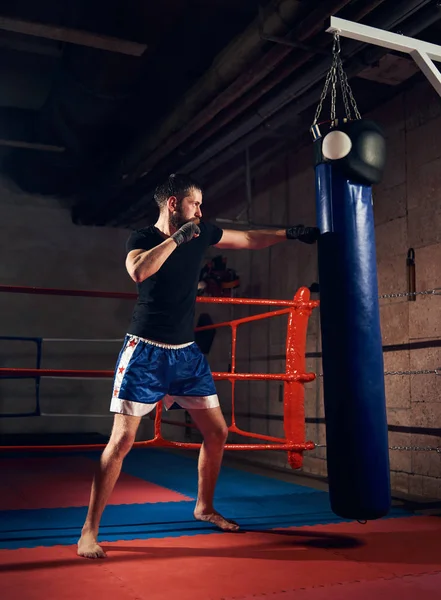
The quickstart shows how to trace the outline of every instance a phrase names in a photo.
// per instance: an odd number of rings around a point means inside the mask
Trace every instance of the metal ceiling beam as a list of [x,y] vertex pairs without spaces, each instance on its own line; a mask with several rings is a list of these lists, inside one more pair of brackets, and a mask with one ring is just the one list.
[[62,53],[62,49],[59,44],[55,43],[51,40],[40,38],[27,37],[25,38],[3,30],[4,31],[0,31],[0,49],[8,49],[21,52],[59,58]]
[[6,17],[0,15],[0,29],[11,32],[45,38],[62,42],[85,46],[102,50],[139,57],[145,52],[148,45],[130,41],[74,29]]
[[[138,177],[143,177],[172,152],[213,119],[230,104],[245,93],[251,86],[256,85],[278,65],[292,50],[288,47],[274,47],[262,58],[262,41],[259,35],[257,20],[250,24],[242,35],[232,40],[215,58],[212,64],[199,81],[181,98],[176,107],[166,118],[155,132],[137,141],[124,158],[123,166],[125,184],[133,183]],[[296,19],[300,4],[297,0],[282,0],[275,9],[270,3],[267,17],[264,22],[267,32],[273,34],[285,34],[290,30],[287,24]],[[333,11],[329,11],[325,18],[329,18]]]
[[345,37],[366,43],[380,46],[388,49],[411,54],[415,50],[428,55],[431,60],[441,61],[441,46],[431,43],[422,41],[415,38],[394,33],[378,28],[359,24],[351,21],[336,17],[331,17],[330,22],[330,26],[327,30],[328,33],[337,33],[341,36]]
[[410,53],[415,62],[419,67],[424,74],[437,92],[440,97],[441,95],[441,74],[439,70],[427,54],[418,50],[414,50],[414,51]]
[[441,46],[409,37],[389,32],[381,29],[359,24],[351,21],[335,17],[331,17],[331,25],[326,31],[330,33],[337,33],[341,36],[371,44],[399,52],[410,54],[440,96],[441,96],[441,73],[432,60],[441,62]]
[[17,140],[4,139],[0,138],[0,146],[3,146],[15,148],[21,148],[34,150],[41,151],[56,152],[60,153],[65,151],[64,147],[46,144],[30,142],[25,141]]
[[32,110],[12,107],[0,107],[0,147],[21,148],[40,151],[61,153],[66,149],[57,143],[50,143],[50,140],[36,137],[34,132],[34,125],[36,112]]

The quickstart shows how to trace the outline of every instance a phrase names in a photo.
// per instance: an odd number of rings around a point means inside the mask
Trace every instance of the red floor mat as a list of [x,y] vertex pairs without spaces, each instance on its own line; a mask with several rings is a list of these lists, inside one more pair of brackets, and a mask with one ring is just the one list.
[[[374,595],[366,596],[364,590],[387,594],[387,600],[408,600],[405,577],[439,573],[441,564],[441,520],[433,517],[415,517],[369,522],[365,527],[356,523],[298,528],[279,531],[251,532],[240,534],[216,534],[175,538],[126,541],[104,544],[110,558],[100,561],[90,561],[76,557],[74,547],[35,548],[0,552],[0,587],[6,600],[34,600],[46,598],[93,600],[98,597],[110,597],[114,600],[201,600],[242,599],[270,594],[274,600],[287,599],[297,590],[296,600],[307,591],[312,595],[304,595],[305,600],[350,600],[342,591],[353,585],[351,600],[370,600]],[[426,600],[433,600],[433,582],[427,585],[427,594],[421,596]],[[414,580],[409,585],[420,586],[425,579]],[[326,589],[326,597],[318,594],[321,589]],[[108,594],[110,583],[113,592]]]
[[[60,457],[1,459],[0,464],[2,476],[0,480],[0,510],[76,507],[88,505],[92,480],[97,463],[87,458],[66,456]],[[108,504],[128,504],[185,501],[192,499],[176,492],[122,472]]]
[[[271,594],[271,596],[259,594],[240,598],[240,600],[375,600],[419,600],[440,600],[441,594],[441,573],[413,576],[406,576],[402,578],[385,579],[373,581],[367,581],[343,584],[339,584],[335,586],[318,587]],[[233,600],[228,597],[221,600]]]

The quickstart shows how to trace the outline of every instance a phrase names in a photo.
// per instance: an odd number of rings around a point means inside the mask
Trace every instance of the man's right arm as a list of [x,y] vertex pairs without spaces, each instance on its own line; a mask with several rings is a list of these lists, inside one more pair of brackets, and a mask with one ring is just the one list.
[[189,242],[200,234],[200,230],[196,224],[192,222],[188,222],[183,225],[169,238],[157,246],[149,250],[141,249],[134,249],[129,252],[126,259],[126,268],[130,276],[136,283],[140,283],[157,272],[175,249],[183,243]]
[[129,252],[126,259],[126,268],[130,276],[136,283],[140,283],[157,272],[172,253],[177,247],[174,239],[170,237],[159,245],[149,250],[136,249]]

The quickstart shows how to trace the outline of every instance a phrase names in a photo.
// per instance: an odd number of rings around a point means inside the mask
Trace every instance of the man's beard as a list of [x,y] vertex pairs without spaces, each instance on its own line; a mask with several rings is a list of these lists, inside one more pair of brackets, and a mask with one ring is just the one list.
[[194,222],[195,224],[199,224],[200,220],[199,218],[195,217],[191,219],[185,218],[180,208],[181,207],[177,208],[175,212],[170,215],[170,225],[177,230],[178,229],[187,222]]

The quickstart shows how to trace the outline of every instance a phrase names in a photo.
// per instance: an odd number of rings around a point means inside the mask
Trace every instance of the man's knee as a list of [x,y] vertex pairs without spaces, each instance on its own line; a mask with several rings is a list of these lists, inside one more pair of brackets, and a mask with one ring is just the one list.
[[135,440],[135,435],[127,432],[122,433],[122,434],[114,436],[113,435],[109,441],[108,446],[109,450],[115,458],[123,459],[128,453],[132,447]]
[[108,451],[116,458],[123,459],[131,449],[134,443],[140,419],[133,417],[128,417],[121,415],[116,415],[114,426],[108,445]]
[[204,437],[204,441],[206,444],[221,445],[225,444],[228,436],[228,428],[226,424],[217,424],[208,431],[206,433]]

